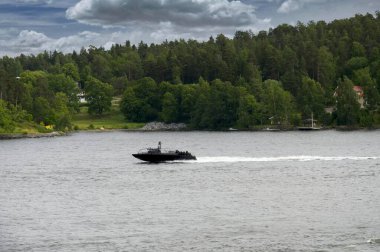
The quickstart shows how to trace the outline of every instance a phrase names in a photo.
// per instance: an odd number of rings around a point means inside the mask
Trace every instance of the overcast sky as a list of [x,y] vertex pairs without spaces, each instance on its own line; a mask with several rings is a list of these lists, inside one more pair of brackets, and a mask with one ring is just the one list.
[[368,12],[373,14],[380,9],[380,0],[234,0],[89,0],[0,0],[0,56],[6,55],[13,56],[21,54],[36,54],[45,50],[50,51],[58,50],[67,53],[91,45],[102,46],[107,49],[114,43],[124,43],[127,39],[136,44],[142,41],[149,43],[159,43],[166,39],[171,40],[182,38],[204,40],[217,34],[222,33],[231,37],[238,30],[250,30],[255,33],[261,30],[267,30],[282,23],[294,24],[298,21],[306,23],[311,20],[322,20],[329,21],[342,18],[350,17],[358,13],[364,14]]

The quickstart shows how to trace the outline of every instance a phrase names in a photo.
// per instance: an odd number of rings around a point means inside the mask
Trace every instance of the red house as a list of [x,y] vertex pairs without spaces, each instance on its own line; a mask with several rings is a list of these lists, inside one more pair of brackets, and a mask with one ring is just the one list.
[[361,86],[353,86],[353,90],[356,92],[357,96],[357,100],[360,105],[360,108],[364,108],[364,94],[363,90]]

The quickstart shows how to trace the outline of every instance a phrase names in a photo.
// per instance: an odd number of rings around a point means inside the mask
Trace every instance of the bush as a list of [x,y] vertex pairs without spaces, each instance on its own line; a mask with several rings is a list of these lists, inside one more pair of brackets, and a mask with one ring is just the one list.
[[8,105],[5,101],[0,99],[0,133],[4,133],[13,132],[15,128],[15,123],[12,117],[12,113],[11,112],[8,108],[7,105]]
[[361,111],[360,118],[359,116],[360,126],[362,127],[371,128],[373,127],[374,119],[373,113],[366,111]]

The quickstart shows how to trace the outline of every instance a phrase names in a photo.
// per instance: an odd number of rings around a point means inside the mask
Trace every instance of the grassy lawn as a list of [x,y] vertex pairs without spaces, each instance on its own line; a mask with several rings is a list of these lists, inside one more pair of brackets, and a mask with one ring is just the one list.
[[[96,115],[89,115],[87,111],[88,111],[88,107],[81,107],[80,113],[73,115],[72,125],[77,126],[80,130],[97,129],[102,129],[100,128],[109,129],[137,129],[143,127],[145,123],[134,123],[126,122],[124,117],[122,113],[120,112],[119,107],[120,98],[114,98],[112,105],[111,111],[107,112],[100,116]],[[93,127],[89,126],[92,125]]]

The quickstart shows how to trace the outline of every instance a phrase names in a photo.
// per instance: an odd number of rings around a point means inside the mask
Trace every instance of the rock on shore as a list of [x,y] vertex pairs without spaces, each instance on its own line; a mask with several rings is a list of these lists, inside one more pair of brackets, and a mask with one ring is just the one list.
[[148,131],[168,131],[183,130],[187,128],[187,125],[183,123],[174,123],[168,124],[161,122],[149,122],[151,123],[147,123],[141,130]]

